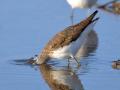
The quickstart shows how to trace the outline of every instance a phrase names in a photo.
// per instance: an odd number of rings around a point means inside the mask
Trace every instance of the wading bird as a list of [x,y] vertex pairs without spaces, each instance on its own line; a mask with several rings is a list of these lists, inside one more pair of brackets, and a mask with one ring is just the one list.
[[78,50],[82,45],[84,42],[86,38],[86,37],[91,30],[93,30],[93,28],[95,24],[98,20],[100,18],[95,18],[94,20],[94,18],[98,11],[96,11],[84,20],[79,23],[72,26],[70,26],[62,31],[56,34],[46,45],[43,49],[41,53],[37,56],[37,59],[35,63],[37,64],[41,64],[45,63],[49,60],[55,58],[56,60],[59,59],[69,59],[67,60],[71,59],[75,60],[78,64],[79,66],[79,63],[77,59],[76,60],[75,55]]

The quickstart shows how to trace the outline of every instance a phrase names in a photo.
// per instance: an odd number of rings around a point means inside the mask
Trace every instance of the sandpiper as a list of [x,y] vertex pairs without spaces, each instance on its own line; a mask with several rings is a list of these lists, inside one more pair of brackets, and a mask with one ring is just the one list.
[[75,8],[82,8],[80,9],[85,8],[90,8],[96,4],[97,0],[67,0],[68,4],[71,6],[72,10],[70,11],[72,11],[71,16],[71,20],[73,25],[73,18],[74,14],[73,16],[74,12],[73,12]]
[[79,64],[79,63],[75,57],[74,55],[75,55],[78,50],[84,42],[86,38],[86,37],[91,30],[93,30],[93,28],[95,24],[98,20],[100,18],[95,18],[94,20],[94,18],[98,11],[96,11],[84,20],[79,23],[72,26],[70,26],[64,30],[56,34],[46,45],[43,49],[41,53],[41,54],[38,55],[36,62],[36,64],[41,64],[45,63],[49,60],[55,58],[56,60],[59,59],[72,59],[76,60],[77,63]]

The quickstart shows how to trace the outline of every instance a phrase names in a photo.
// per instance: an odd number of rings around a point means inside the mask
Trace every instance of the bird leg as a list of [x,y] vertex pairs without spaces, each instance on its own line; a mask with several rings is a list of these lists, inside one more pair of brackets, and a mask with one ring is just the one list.
[[72,9],[70,19],[71,19],[71,23],[73,27],[74,21],[73,23],[74,15],[74,10]]
[[80,64],[77,59],[73,56],[73,58],[78,64],[79,67],[80,65]]
[[70,66],[70,58],[68,58],[68,69]]
[[76,58],[72,55],[71,57],[77,62],[79,68],[80,64]]

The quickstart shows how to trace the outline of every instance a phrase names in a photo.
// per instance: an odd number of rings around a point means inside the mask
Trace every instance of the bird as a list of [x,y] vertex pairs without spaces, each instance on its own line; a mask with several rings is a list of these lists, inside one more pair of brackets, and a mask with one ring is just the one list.
[[35,59],[35,64],[44,64],[48,62],[49,60],[54,59],[69,59],[67,60],[71,59],[75,60],[78,64],[79,66],[80,64],[77,59],[76,59],[74,55],[75,55],[78,50],[82,45],[84,42],[86,38],[86,37],[91,30],[93,30],[93,28],[96,23],[99,19],[99,17],[94,18],[98,12],[96,9],[96,11],[84,20],[79,23],[76,24],[72,26],[70,26],[64,29],[63,31],[59,32],[50,40],[48,42],[43,49],[40,54],[38,54],[36,61]]
[[84,90],[83,84],[82,83],[78,76],[78,73],[77,75],[76,71],[73,70],[71,66],[70,68],[66,67],[66,66],[61,69],[62,68],[58,68],[52,64],[53,65],[47,64],[43,64],[39,66],[39,69],[43,77],[43,78],[46,82],[50,88],[52,90]]
[[80,9],[86,8],[90,8],[96,4],[97,2],[97,0],[67,0],[68,4],[70,5],[72,9],[71,11],[71,15],[70,18],[71,16],[72,26],[73,24],[74,10],[76,8],[82,8]]

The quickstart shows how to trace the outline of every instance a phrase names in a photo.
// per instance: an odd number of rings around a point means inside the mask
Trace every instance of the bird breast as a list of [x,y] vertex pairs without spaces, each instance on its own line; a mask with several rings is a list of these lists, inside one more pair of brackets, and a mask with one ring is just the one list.
[[64,60],[64,58],[68,59],[69,58],[73,55],[74,56],[77,52],[81,46],[84,42],[85,40],[85,38],[82,34],[82,36],[77,39],[77,40],[72,42],[68,45],[64,46],[53,51],[51,55],[50,54],[51,58],[59,58],[59,59],[63,58]]
[[71,44],[64,46],[57,49],[53,51],[52,52],[50,55],[51,58],[55,58],[59,59],[64,58],[69,58],[70,56],[70,52]]

